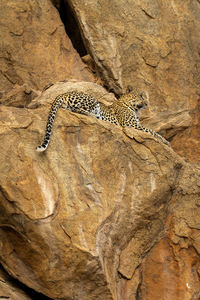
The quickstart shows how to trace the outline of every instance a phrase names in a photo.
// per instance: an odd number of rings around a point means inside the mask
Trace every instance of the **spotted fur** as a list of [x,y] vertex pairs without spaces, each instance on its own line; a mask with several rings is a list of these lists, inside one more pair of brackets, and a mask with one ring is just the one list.
[[124,127],[128,126],[151,134],[160,140],[165,144],[169,145],[169,142],[165,140],[162,136],[150,129],[143,127],[140,123],[137,115],[139,110],[146,107],[148,104],[148,96],[146,92],[142,92],[135,90],[131,92],[122,96],[110,106],[107,106],[99,102],[96,98],[92,96],[87,94],[74,91],[59,95],[55,99],[51,107],[48,118],[46,128],[46,132],[44,140],[42,144],[36,148],[37,151],[42,152],[46,150],[48,146],[50,139],[52,131],[52,127],[54,122],[57,111],[60,107],[67,109],[73,112],[89,115],[92,115],[101,120],[104,120],[117,125]]

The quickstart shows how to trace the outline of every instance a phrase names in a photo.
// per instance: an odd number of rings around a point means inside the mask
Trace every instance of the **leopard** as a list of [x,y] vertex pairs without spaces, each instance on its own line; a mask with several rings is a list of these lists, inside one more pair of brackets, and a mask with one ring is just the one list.
[[46,128],[45,136],[42,144],[36,147],[36,151],[40,152],[44,152],[47,148],[49,144],[52,132],[53,125],[58,109],[61,108],[66,109],[72,112],[87,115],[93,116],[100,120],[106,121],[121,127],[130,127],[150,134],[163,143],[169,146],[170,144],[166,139],[156,132],[150,129],[145,127],[141,124],[139,120],[138,115],[139,110],[144,109],[148,106],[149,97],[147,92],[136,89],[123,95],[110,105],[106,105],[98,100],[97,98],[89,94],[83,92],[71,91],[58,95],[54,100],[51,107],[48,117]]

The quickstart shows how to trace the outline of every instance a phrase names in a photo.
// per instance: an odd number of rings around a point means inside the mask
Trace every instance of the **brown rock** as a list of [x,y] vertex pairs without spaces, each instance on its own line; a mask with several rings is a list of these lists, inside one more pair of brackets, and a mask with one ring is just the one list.
[[13,283],[9,276],[5,273],[3,269],[0,266],[0,299],[4,300],[8,299],[15,300],[31,300],[31,298],[22,291],[24,290],[19,289],[16,283]]
[[40,92],[28,87],[25,83],[24,85],[20,86],[16,85],[7,93],[4,93],[4,95],[0,100],[0,104],[7,105],[5,106],[23,107],[27,107],[36,96],[40,95]]
[[198,300],[200,296],[200,291],[198,274],[198,270],[200,266],[199,256],[195,251],[193,247],[188,248],[176,246],[167,239],[162,239],[159,243],[152,251],[146,261],[145,261],[143,273],[143,281],[140,288],[139,299],[143,299],[147,300],[153,299],[158,300],[162,299],[171,300],[194,299]]
[[188,165],[188,168],[181,171],[181,175],[177,182],[177,188],[174,192],[171,199],[169,217],[167,223],[168,232],[167,237],[163,238],[152,250],[144,261],[142,268],[142,278],[138,294],[139,294],[139,299],[151,300],[149,299],[163,299],[170,300],[193,299],[198,300],[200,297],[199,270],[200,270],[199,248],[200,244],[199,231],[199,216],[200,212],[199,205],[200,198],[195,196],[200,184],[200,179],[199,175],[195,174],[194,169]]
[[[43,138],[49,103],[59,94],[71,89],[77,89],[104,98],[106,92],[103,88],[91,83],[69,82],[52,86],[41,95],[33,100],[27,109],[5,106],[0,107],[1,124],[0,161],[0,261],[8,273],[33,289],[54,299],[79,299],[84,300],[103,299],[128,300],[159,299],[157,294],[165,299],[166,292],[165,274],[176,281],[177,291],[183,294],[187,282],[192,292],[186,293],[185,300],[194,295],[200,296],[198,272],[199,272],[199,218],[200,170],[186,163],[168,147],[162,144],[150,135],[130,128],[124,129],[94,118],[72,113],[65,110],[59,110],[54,126],[54,130],[48,150],[44,153],[36,153],[35,148]],[[151,275],[151,267],[160,279],[159,290]],[[178,256],[180,260],[180,272],[174,274]],[[158,289],[154,292],[155,298],[150,298],[153,289]],[[108,93],[105,100],[113,101]],[[165,266],[166,273],[162,274],[162,265]],[[178,252],[172,257],[172,249]],[[158,256],[164,250],[164,256]],[[185,260],[186,268],[182,265]]]
[[200,53],[199,49],[200,31],[200,6],[198,1],[184,1],[178,0],[174,2],[168,1],[163,2],[146,0],[138,1],[109,1],[105,0],[99,1],[94,0],[88,1],[68,0],[75,13],[82,31],[84,40],[88,50],[95,62],[100,74],[107,86],[118,94],[125,92],[128,86],[136,86],[143,87],[150,93],[150,110],[145,115],[148,126],[164,135],[172,141],[172,147],[180,154],[193,162],[200,162],[199,90],[200,86]]
[[32,88],[39,90],[43,89],[50,82],[75,78],[79,80],[94,81],[93,75],[89,72],[87,67],[83,64],[79,56],[72,46],[71,42],[67,36],[63,25],[60,19],[56,8],[52,5],[50,0],[47,0],[39,2],[35,1],[11,0],[2,0],[0,3],[0,17],[1,21],[0,30],[0,38],[1,42],[0,47],[1,64],[0,71],[0,89],[3,93],[9,91],[15,84],[22,85],[25,83]]

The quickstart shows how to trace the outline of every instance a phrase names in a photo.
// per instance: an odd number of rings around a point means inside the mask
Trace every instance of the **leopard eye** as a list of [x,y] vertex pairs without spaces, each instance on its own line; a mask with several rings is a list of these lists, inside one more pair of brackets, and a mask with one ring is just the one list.
[[138,110],[139,109],[143,107],[142,103],[139,103],[137,106]]
[[144,95],[145,94],[141,93],[138,95],[143,99],[144,99]]

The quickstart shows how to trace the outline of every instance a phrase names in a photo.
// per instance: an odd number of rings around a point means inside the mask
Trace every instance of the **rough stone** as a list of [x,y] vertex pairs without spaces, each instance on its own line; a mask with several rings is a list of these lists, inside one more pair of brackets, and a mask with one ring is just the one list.
[[7,274],[4,271],[0,266],[0,299],[4,300],[8,299],[15,300],[31,300],[31,298],[23,292],[23,290],[18,288],[17,284],[14,284]]
[[[164,298],[167,292],[164,286],[167,274],[167,282],[174,279],[178,290],[182,296],[188,284],[191,288],[182,299],[189,300],[191,296],[200,297],[198,272],[200,247],[199,233],[200,169],[185,162],[169,147],[165,146],[150,135],[130,128],[124,129],[92,117],[72,113],[66,110],[59,109],[55,123],[52,138],[47,151],[43,153],[36,152],[35,147],[42,141],[50,103],[59,94],[72,89],[77,89],[91,94],[108,102],[113,100],[113,96],[107,93],[103,88],[91,83],[76,82],[58,83],[30,102],[27,108],[22,108],[0,105],[0,245],[0,261],[8,273],[36,291],[54,299],[100,300],[169,299]],[[160,277],[160,289],[156,291],[158,281],[156,277]],[[177,264],[182,267],[174,274]],[[161,275],[163,265],[167,271]],[[153,292],[156,298],[149,298]]]
[[[160,1],[146,0],[138,1],[113,0],[89,1],[67,0],[75,14],[89,54],[80,58],[66,34],[58,13],[49,1],[26,1],[2,0],[0,4],[0,105],[0,262],[9,275],[37,292],[57,300],[112,300],[200,300],[200,227],[199,223],[200,207],[200,167],[185,162],[173,150],[192,162],[200,162],[199,90],[200,78],[199,64],[200,10],[199,1]],[[163,145],[150,135],[128,128],[123,129],[94,118],[59,110],[54,126],[52,138],[48,150],[44,153],[37,153],[34,148],[43,140],[48,111],[53,100],[58,94],[74,89],[92,94],[106,104],[116,101],[113,95],[93,82],[103,83],[118,95],[134,86],[146,89],[150,95],[150,104],[148,109],[139,114],[144,125],[157,131],[171,141],[172,148]],[[9,298],[13,300],[30,299],[9,278],[0,268],[0,298]],[[61,1],[52,0],[61,11]],[[98,71],[99,78],[95,77],[89,70]]]
[[193,299],[198,300],[200,296],[199,277],[198,272],[200,265],[199,257],[191,243],[191,247],[187,247],[183,244],[175,245],[168,239],[166,238],[161,240],[152,251],[143,266],[143,281],[140,287],[139,299],[149,300],[153,299],[157,300],[161,299],[172,300]]
[[172,1],[146,0],[129,1],[125,0],[101,1],[91,0],[86,2],[77,0],[64,0],[69,2],[77,18],[87,48],[95,63],[100,75],[108,87],[118,94],[124,93],[129,85],[142,87],[148,91],[150,95],[151,108],[145,116],[152,125],[156,118],[155,130],[160,130],[170,138],[173,149],[191,162],[200,162],[199,90],[200,86],[200,52],[199,48],[200,32],[200,9],[199,0],[185,1],[180,0]]
[[4,93],[2,96],[0,100],[0,104],[7,105],[5,106],[22,107],[27,107],[31,102],[34,98],[41,94],[41,92],[33,89],[32,89],[25,84],[21,86],[15,85],[8,93]]
[[1,93],[7,92],[12,89],[15,84],[22,85],[25,83],[30,87],[39,90],[43,89],[47,84],[61,80],[72,79],[74,78],[79,80],[94,81],[94,77],[87,67],[81,60],[79,55],[74,49],[71,42],[65,32],[64,26],[61,21],[58,13],[56,9],[52,4],[50,0],[37,1],[27,0],[29,1],[17,0],[1,0],[0,3],[0,58],[0,89]]

